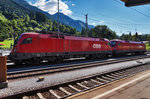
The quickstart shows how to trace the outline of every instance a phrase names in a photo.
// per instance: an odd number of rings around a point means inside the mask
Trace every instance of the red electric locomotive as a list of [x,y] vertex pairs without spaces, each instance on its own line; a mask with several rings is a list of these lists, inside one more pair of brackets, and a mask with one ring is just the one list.
[[15,62],[16,63],[30,63],[32,62],[39,63],[39,62],[44,60],[51,61],[68,58],[75,57],[98,57],[104,56],[112,54],[112,48],[110,45],[110,44],[109,40],[106,39],[94,38],[80,37],[68,36],[53,34],[48,34],[30,33],[23,33],[19,38],[16,44],[12,50],[11,54],[9,55],[9,59]]
[[134,54],[144,54],[146,52],[146,48],[144,43],[142,42],[131,41],[117,40],[111,40],[110,43],[111,41],[111,45],[113,49],[113,55],[125,55],[129,53]]

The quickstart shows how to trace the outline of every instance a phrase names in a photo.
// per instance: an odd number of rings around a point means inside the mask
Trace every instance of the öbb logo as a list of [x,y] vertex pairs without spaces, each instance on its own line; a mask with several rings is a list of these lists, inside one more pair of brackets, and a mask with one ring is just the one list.
[[93,48],[101,48],[101,45],[99,44],[93,44]]

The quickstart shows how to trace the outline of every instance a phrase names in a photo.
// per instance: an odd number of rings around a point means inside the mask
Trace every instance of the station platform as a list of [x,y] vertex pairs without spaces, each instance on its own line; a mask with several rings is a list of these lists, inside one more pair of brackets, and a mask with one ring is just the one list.
[[70,97],[67,99],[150,99],[150,70],[149,70],[142,72],[130,77],[126,78],[123,79],[115,82],[113,82],[109,84],[95,88],[91,90],[81,93],[78,94]]

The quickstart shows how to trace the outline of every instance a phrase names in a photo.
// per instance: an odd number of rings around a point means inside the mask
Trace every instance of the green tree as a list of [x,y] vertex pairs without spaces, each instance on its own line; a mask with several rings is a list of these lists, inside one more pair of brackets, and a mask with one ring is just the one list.
[[86,30],[83,26],[81,32],[82,37],[83,36],[85,36],[86,32]]
[[36,20],[39,22],[46,22],[47,21],[47,17],[43,14],[39,12],[36,12]]
[[39,26],[40,25],[36,22],[38,21],[32,20],[29,22],[30,26],[32,26],[34,28]]
[[122,34],[120,37],[121,40],[124,40],[129,41],[130,40],[130,36],[127,34]]
[[135,33],[136,41],[140,40],[139,39],[138,32]]
[[25,22],[29,22],[30,21],[30,17],[27,15],[24,20]]
[[92,35],[92,37],[96,37],[103,38],[112,39],[117,38],[117,36],[115,32],[116,31],[113,31],[110,29],[105,25],[97,25],[96,27],[90,30],[90,32]]

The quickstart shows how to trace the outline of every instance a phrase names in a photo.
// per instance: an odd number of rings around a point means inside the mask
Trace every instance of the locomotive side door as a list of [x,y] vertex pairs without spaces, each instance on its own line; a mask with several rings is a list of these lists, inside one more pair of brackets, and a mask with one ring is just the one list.
[[65,55],[68,55],[70,51],[70,40],[68,40],[64,39],[64,51]]

